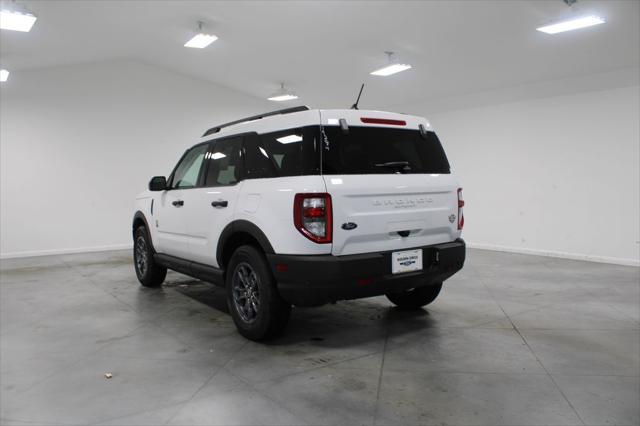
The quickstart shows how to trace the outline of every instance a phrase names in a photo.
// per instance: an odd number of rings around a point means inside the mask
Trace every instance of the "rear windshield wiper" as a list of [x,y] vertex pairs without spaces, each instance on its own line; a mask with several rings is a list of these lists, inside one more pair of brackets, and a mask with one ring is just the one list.
[[408,161],[394,161],[392,162],[388,162],[376,164],[374,164],[375,167],[394,168],[398,169],[398,171],[406,173],[411,171],[411,168]]

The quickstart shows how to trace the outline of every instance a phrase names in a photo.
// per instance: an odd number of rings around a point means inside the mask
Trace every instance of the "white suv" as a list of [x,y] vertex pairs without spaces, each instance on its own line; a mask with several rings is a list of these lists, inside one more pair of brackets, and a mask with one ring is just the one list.
[[401,308],[419,308],[435,300],[444,281],[463,267],[466,246],[460,236],[464,221],[461,191],[438,138],[425,118],[386,112],[358,110],[311,110],[306,107],[296,107],[244,119],[212,128],[205,133],[199,143],[186,151],[168,179],[154,176],[148,190],[137,197],[133,225],[135,272],[144,287],[161,286],[168,268],[227,288],[228,307],[240,333],[251,340],[260,340],[279,334],[288,320],[292,306],[316,306],[340,300],[384,295]]

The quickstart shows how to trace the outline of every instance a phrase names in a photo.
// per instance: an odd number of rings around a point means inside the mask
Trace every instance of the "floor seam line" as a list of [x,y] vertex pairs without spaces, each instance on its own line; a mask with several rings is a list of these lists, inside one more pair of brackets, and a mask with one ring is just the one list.
[[179,401],[173,404],[162,406],[156,408],[148,409],[127,414],[111,418],[104,419],[96,421],[97,422],[90,423],[91,426],[96,425],[107,422],[109,422],[128,417],[142,414],[147,413],[151,413],[157,411],[161,409],[182,405],[188,401],[183,399],[183,401]]
[[[214,373],[186,400],[185,405],[192,400],[217,374],[224,369],[228,364],[235,356],[237,354],[249,343],[245,342],[242,346],[235,351],[229,357],[222,365],[218,366]],[[180,413],[181,409],[178,409],[171,417],[164,422],[164,426],[168,424]]]
[[[346,358],[342,360],[313,367],[299,371],[275,377],[271,379],[268,379],[255,382],[256,385],[269,382],[275,380],[279,380],[294,376],[308,372],[315,371],[323,368],[336,366],[347,362],[356,360],[383,352],[381,351],[374,351],[369,353],[352,357]],[[241,378],[241,375],[236,377]],[[247,381],[246,383],[250,385]]]
[[[590,290],[577,287],[586,294],[594,298],[595,301],[604,305],[617,312],[621,315],[625,317],[636,325],[640,326],[640,321],[631,316],[606,302],[601,301],[599,297],[590,291]],[[546,263],[543,265],[549,270],[553,272],[558,272],[554,268]]]
[[384,365],[386,357],[387,348],[389,336],[388,331],[385,336],[385,340],[382,352],[382,358],[380,367],[377,387],[375,404],[374,411],[373,422],[373,426],[375,426],[377,422],[378,414],[380,393],[381,391],[383,373],[384,369]]
[[502,306],[495,298],[492,292],[488,288],[484,280],[480,277],[480,281],[490,294],[491,296],[498,305],[510,323],[512,324],[513,328],[518,334],[537,362],[546,373],[556,388],[560,393],[577,417],[580,422],[584,425],[586,425],[585,421],[581,417],[577,410],[569,400],[565,394],[534,351],[520,331],[515,325],[510,317],[506,312]]

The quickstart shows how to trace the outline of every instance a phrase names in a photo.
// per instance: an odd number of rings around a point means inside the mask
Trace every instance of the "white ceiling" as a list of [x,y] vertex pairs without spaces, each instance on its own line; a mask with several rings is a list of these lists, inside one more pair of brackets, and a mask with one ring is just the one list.
[[[19,70],[107,60],[115,58],[133,58],[196,78],[217,83],[263,99],[283,81],[297,91],[303,103],[315,106],[346,107],[353,102],[361,82],[368,83],[362,101],[363,108],[406,103],[423,99],[451,98],[473,93],[636,67],[640,65],[640,0],[579,1],[573,13],[593,12],[602,16],[609,22],[596,27],[552,36],[535,31],[536,27],[572,12],[561,0],[497,1],[321,1],[311,2],[277,1],[55,1],[17,0],[39,17],[31,33],[0,31],[0,62],[16,74]],[[183,48],[199,19],[207,21],[219,40],[205,50]],[[384,50],[395,50],[402,60],[415,66],[410,70],[387,78],[369,76],[369,72],[385,64]]]

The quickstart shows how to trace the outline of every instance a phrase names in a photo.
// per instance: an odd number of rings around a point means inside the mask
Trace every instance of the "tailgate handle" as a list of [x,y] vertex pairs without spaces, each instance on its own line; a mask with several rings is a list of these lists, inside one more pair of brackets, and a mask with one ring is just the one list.
[[405,230],[401,231],[397,231],[397,234],[402,237],[408,237],[410,235],[411,231],[409,230]]

